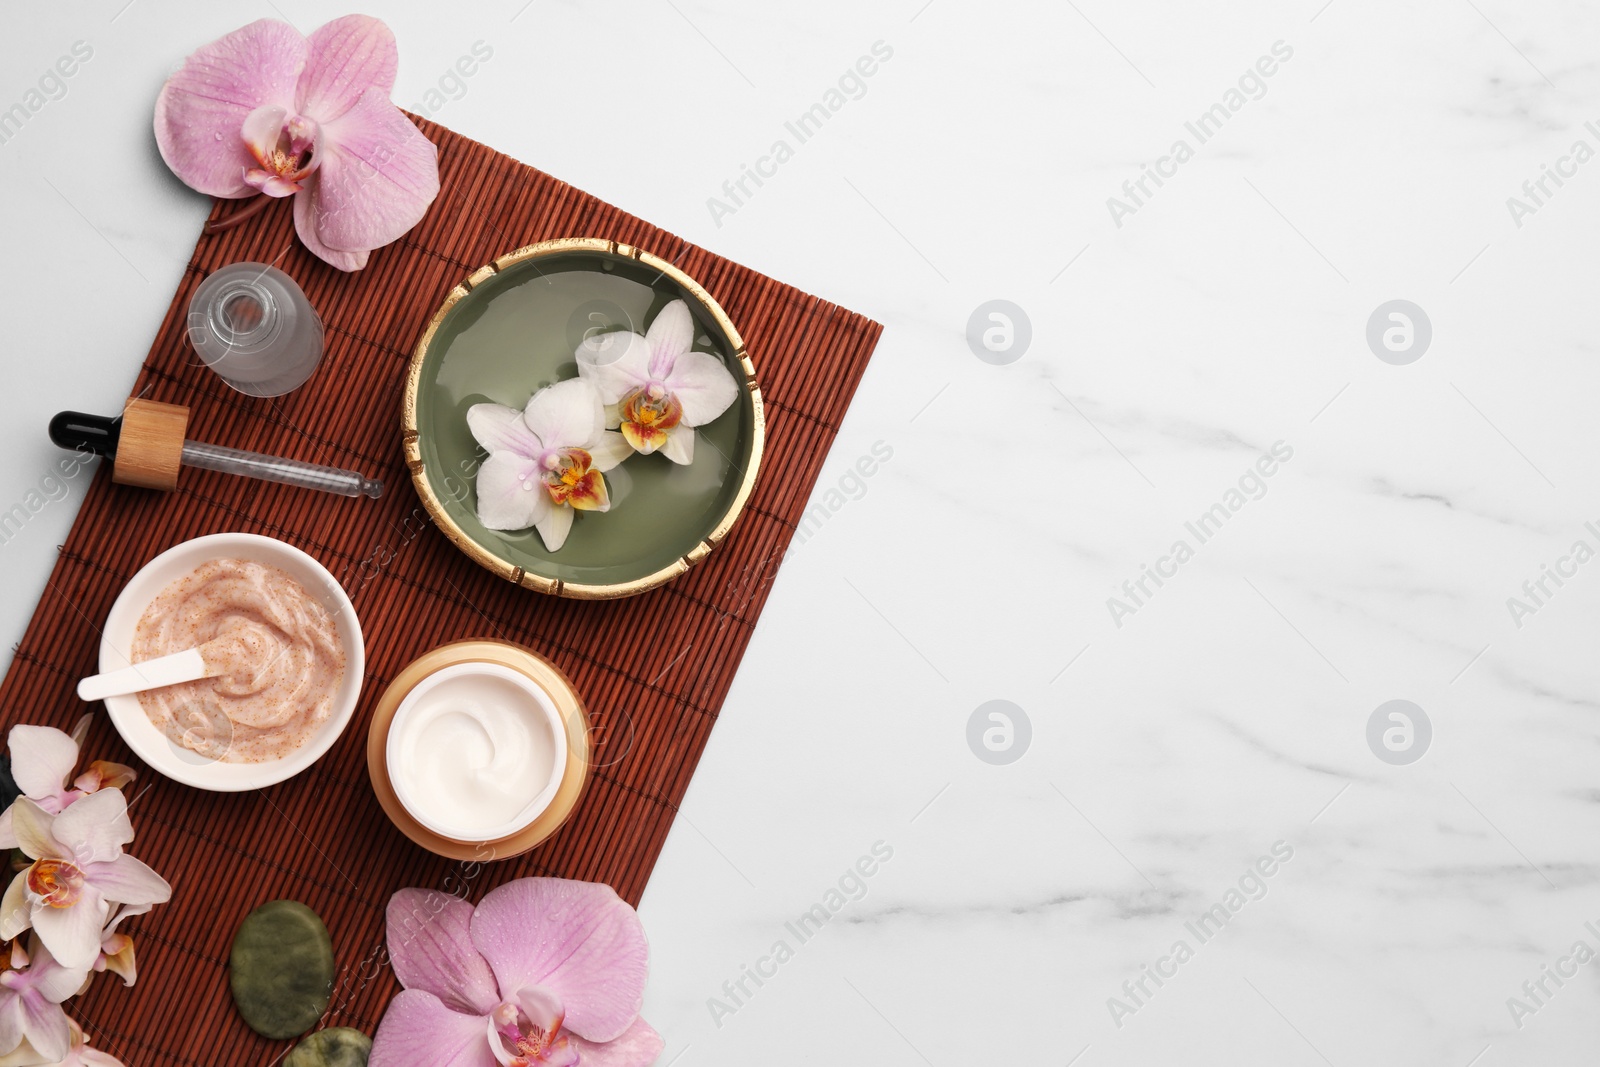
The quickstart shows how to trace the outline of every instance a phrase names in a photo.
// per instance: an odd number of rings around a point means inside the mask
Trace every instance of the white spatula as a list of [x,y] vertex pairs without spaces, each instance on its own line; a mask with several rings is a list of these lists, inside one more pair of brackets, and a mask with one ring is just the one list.
[[85,678],[78,683],[77,692],[81,700],[92,702],[118,695],[126,695],[214,676],[225,673],[225,664],[222,657],[213,656],[209,662],[203,652],[218,642],[213,643],[137,663],[125,668]]

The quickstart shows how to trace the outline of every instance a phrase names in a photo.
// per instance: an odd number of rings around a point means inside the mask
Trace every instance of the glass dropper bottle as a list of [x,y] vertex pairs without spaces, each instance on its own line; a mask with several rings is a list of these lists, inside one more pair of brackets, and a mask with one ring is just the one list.
[[352,497],[380,498],[384,488],[381,482],[357,472],[185,439],[188,416],[187,407],[138,399],[130,400],[122,415],[116,418],[66,411],[56,414],[48,427],[52,441],[61,447],[112,458],[114,482],[164,490],[175,489],[179,468],[188,466]]

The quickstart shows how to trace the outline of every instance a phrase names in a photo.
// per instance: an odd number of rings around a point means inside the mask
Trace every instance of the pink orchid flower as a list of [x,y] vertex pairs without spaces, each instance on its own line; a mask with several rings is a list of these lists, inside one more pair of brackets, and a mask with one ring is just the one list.
[[575,353],[581,378],[594,384],[608,408],[608,426],[620,426],[624,438],[640,455],[660,451],[676,464],[690,464],[693,458],[696,427],[709,423],[722,414],[738,397],[739,387],[723,360],[711,353],[692,351],[696,328],[685,301],[675,299],[660,311],[645,336],[622,330],[586,337]]
[[122,846],[135,838],[124,797],[119,789],[105,789],[84,797],[56,816],[25,797],[13,804],[13,827],[22,850],[33,862],[14,878],[0,902],[0,939],[11,939],[30,927],[62,966],[87,970],[99,959],[113,902],[135,906],[166,902],[172,887],[144,863],[122,852]]
[[638,1016],[648,969],[648,947],[638,915],[607,886],[552,878],[524,878],[490,891],[476,908],[449,894],[413,889],[396,892],[387,908],[387,941],[393,969],[405,989],[392,1000],[375,1036],[368,1067],[646,1067],[657,1059],[663,1046],[660,1036]]
[[[7,738],[13,779],[22,792],[48,814],[56,814],[83,797],[101,788],[120,787],[134,780],[136,772],[129,767],[104,761],[95,761],[73,782],[72,777],[80,756],[80,747],[93,716],[84,715],[69,734],[55,728],[26,725],[13,725]],[[0,816],[0,849],[16,848],[18,844],[12,828],[12,808],[7,808]]]
[[602,472],[610,470],[632,453],[620,434],[606,431],[604,410],[599,394],[583,380],[570,379],[548,386],[531,397],[523,411],[493,403],[474,404],[467,412],[468,427],[479,444],[490,453],[477,472],[477,515],[486,529],[519,530],[536,527],[548,551],[559,551],[568,536],[576,510],[606,512],[611,504]]
[[0,974],[0,1051],[0,1065],[54,1064],[69,1060],[73,1044],[72,1025],[59,1005],[80,991],[87,977],[87,970],[63,967],[35,935],[30,952],[24,952],[19,941],[12,949],[12,968]]
[[390,100],[399,62],[394,37],[383,21],[353,14],[333,21],[306,37],[290,25],[274,20],[256,21],[194,52],[166,83],[155,106],[155,134],[162,157],[182,182],[202,193],[229,199],[294,197],[294,223],[300,239],[311,252],[338,269],[355,272],[366,265],[370,251],[392,242],[418,223],[439,191],[437,150]]

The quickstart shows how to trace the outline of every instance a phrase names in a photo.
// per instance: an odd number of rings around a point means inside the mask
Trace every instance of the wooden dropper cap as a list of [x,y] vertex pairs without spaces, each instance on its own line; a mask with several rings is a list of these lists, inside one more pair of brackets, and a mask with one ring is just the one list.
[[176,487],[189,415],[188,407],[135,398],[128,401],[122,416],[122,423],[113,464],[112,481],[123,484],[168,491]]

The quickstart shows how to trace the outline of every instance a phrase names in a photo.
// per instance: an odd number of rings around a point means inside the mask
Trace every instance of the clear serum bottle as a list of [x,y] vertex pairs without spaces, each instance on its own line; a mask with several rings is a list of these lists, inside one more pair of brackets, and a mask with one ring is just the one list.
[[187,335],[200,358],[232,388],[249,396],[279,397],[302,385],[314,373],[323,355],[324,334],[322,321],[297,283],[281,270],[266,264],[245,262],[227,265],[208,276],[193,296],[187,317]]

